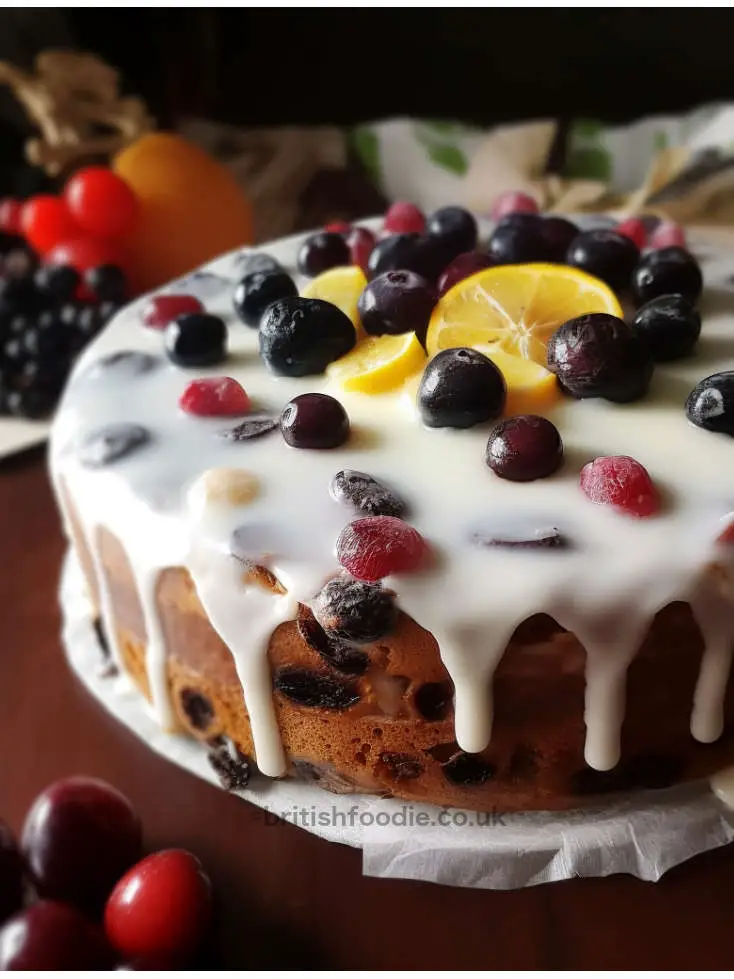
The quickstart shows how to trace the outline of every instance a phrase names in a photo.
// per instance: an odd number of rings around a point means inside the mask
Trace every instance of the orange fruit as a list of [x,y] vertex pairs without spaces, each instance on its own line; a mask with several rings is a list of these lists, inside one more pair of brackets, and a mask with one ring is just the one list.
[[135,228],[121,240],[130,254],[130,273],[135,291],[146,291],[178,277],[223,253],[253,241],[252,207],[231,173],[202,150],[176,134],[160,132],[145,135],[119,153],[112,162],[112,169],[127,182],[139,200],[139,217]]

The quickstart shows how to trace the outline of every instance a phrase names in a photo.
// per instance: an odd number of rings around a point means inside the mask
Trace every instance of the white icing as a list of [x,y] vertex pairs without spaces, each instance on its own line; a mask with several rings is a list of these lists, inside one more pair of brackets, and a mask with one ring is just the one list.
[[[483,462],[488,425],[462,431],[424,429],[406,395],[372,397],[333,390],[325,376],[295,379],[271,376],[258,357],[256,332],[238,323],[231,310],[231,283],[237,279],[237,254],[218,259],[193,284],[206,292],[207,310],[224,316],[230,326],[230,359],[210,370],[182,370],[165,361],[161,333],[141,326],[142,298],[124,310],[84,354],[65,395],[52,431],[52,466],[82,518],[90,548],[96,555],[95,528],[104,526],[124,543],[139,591],[148,641],[147,664],[154,710],[164,726],[171,723],[164,647],[154,599],[156,577],[167,567],[186,566],[213,627],[232,651],[253,733],[258,765],[267,775],[281,775],[286,765],[272,700],[266,645],[278,624],[294,617],[298,601],[309,604],[323,582],[338,570],[333,543],[353,512],[330,497],[329,484],[337,469],[355,468],[387,482],[410,504],[410,520],[432,545],[437,560],[425,572],[386,579],[403,609],[436,638],[455,687],[456,740],[465,751],[482,751],[492,738],[492,675],[516,626],[535,612],[547,612],[586,647],[586,760],[593,768],[609,769],[618,762],[627,668],[657,611],[674,600],[690,600],[706,643],[691,721],[694,738],[711,741],[721,733],[723,698],[734,640],[734,604],[704,576],[713,559],[734,572],[732,549],[715,548],[723,517],[734,505],[734,469],[731,439],[690,426],[684,412],[685,397],[700,379],[718,370],[734,369],[734,256],[719,253],[702,262],[707,286],[698,354],[687,360],[657,367],[649,398],[632,405],[565,400],[551,414],[563,437],[567,462],[554,477],[527,484],[508,483],[493,475]],[[290,449],[277,431],[248,442],[227,442],[216,435],[237,420],[192,418],[178,411],[177,399],[192,377],[227,374],[239,379],[252,399],[254,411],[278,412],[293,395],[320,390],[335,394],[348,410],[354,433],[337,451]],[[578,487],[578,471],[590,458],[613,454],[631,455],[644,464],[665,496],[665,511],[652,519],[634,519],[588,502]],[[152,431],[152,442],[102,470],[83,469],[73,449],[83,435],[110,422],[138,423]],[[573,543],[567,550],[520,551],[478,547],[469,540],[473,530],[489,523],[496,529],[506,514],[541,528],[555,527]],[[258,478],[260,494],[241,507],[207,501],[196,480],[214,467],[243,467]],[[288,591],[284,597],[243,581],[243,565],[230,555],[230,538],[240,526],[254,561],[270,569]],[[157,370],[134,376],[121,364],[104,370],[86,370],[99,356],[121,350],[140,350],[162,358]],[[264,248],[293,272],[298,237]],[[102,613],[109,627],[110,611],[101,579]]]

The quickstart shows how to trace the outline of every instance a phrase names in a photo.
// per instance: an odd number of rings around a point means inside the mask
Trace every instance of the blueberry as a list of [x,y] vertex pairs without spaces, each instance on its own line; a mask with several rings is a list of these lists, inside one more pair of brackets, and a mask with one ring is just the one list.
[[393,235],[378,242],[370,254],[368,265],[368,277],[372,279],[388,271],[403,270],[414,272],[433,284],[456,255],[452,248],[448,248],[444,240],[436,236],[420,235],[416,233],[403,233]]
[[167,356],[174,364],[184,367],[200,367],[211,366],[223,362],[227,356],[227,330],[224,322],[220,317],[206,313],[192,313],[179,316],[165,328],[165,348]]
[[692,304],[681,295],[673,294],[659,297],[650,301],[637,311],[632,326],[646,342],[654,359],[659,362],[670,361],[686,357],[691,354],[698,340],[701,330],[701,317]]
[[319,232],[306,238],[299,251],[297,261],[297,266],[300,273],[310,277],[316,276],[334,267],[347,265],[351,263],[349,247],[343,237],[339,234],[328,232]]
[[424,372],[419,386],[417,402],[422,419],[429,427],[466,428],[497,417],[503,412],[506,398],[506,386],[502,374],[493,362],[479,352],[468,348],[451,348],[442,351],[431,360]]
[[349,436],[350,428],[349,419],[345,410],[339,401],[329,395],[314,393],[299,395],[289,402],[283,409],[280,420],[280,428],[285,442],[295,448],[327,449],[336,447],[344,443]]
[[551,216],[543,219],[542,232],[548,247],[547,261],[559,263],[565,263],[566,255],[571,242],[578,236],[579,230],[576,225],[564,218],[556,216]]
[[78,334],[86,343],[94,337],[102,330],[104,323],[97,306],[88,305],[78,309],[76,317],[75,327]]
[[266,310],[261,320],[259,330],[259,345],[262,358],[273,373],[288,376],[303,376],[323,373],[328,365],[351,350],[355,343],[356,336],[354,327],[348,317],[333,304],[320,300],[301,297],[290,297],[271,304]]
[[394,334],[414,332],[423,340],[426,333],[431,314],[438,298],[435,290],[425,279],[413,272],[405,270],[397,270],[384,273],[374,278],[365,288],[358,299],[358,310],[365,332],[371,335]]
[[248,251],[242,253],[236,257],[235,264],[240,275],[245,276],[258,272],[262,273],[269,272],[277,272],[282,271],[282,265],[274,258],[266,253],[252,252]]
[[572,319],[561,325],[550,338],[547,348],[547,366],[558,378],[564,390],[576,398],[601,397],[614,402],[628,402],[636,400],[646,393],[652,376],[654,363],[648,347],[636,332],[621,319],[605,313],[592,313]]
[[478,231],[476,221],[472,214],[463,208],[456,206],[447,206],[436,211],[428,217],[427,228],[428,234],[443,239],[448,249],[453,253],[452,258],[461,253],[471,251],[476,247]]
[[59,391],[50,388],[40,387],[18,388],[8,393],[7,400],[8,413],[17,417],[32,419],[39,419],[48,416],[54,409],[58,400]]
[[19,311],[34,310],[38,304],[39,296],[32,276],[0,278],[0,302],[7,304],[13,304],[17,306]]
[[368,474],[351,469],[345,469],[336,473],[330,485],[330,493],[335,500],[349,504],[362,513],[374,516],[379,515],[401,517],[405,514],[406,508],[405,503],[390,489]]
[[282,269],[253,272],[244,276],[235,287],[233,298],[234,309],[241,321],[250,327],[257,328],[262,315],[267,307],[276,300],[298,295],[298,289],[290,276]]
[[88,468],[99,468],[123,458],[129,454],[147,444],[150,440],[150,432],[141,425],[129,423],[114,423],[93,431],[83,438],[78,449],[79,461]]
[[516,264],[547,261],[549,257],[549,246],[543,232],[543,220],[538,215],[530,214],[510,215],[498,223],[488,242],[488,254],[495,264]]
[[68,358],[60,356],[52,360],[40,358],[31,358],[24,365],[20,374],[19,387],[39,389],[49,392],[58,397],[65,383],[69,373],[70,365]]
[[52,311],[47,311],[39,315],[35,324],[28,327],[24,333],[23,338],[26,351],[32,358],[51,359],[64,355],[68,352],[70,335],[69,331],[66,327]]
[[715,373],[699,382],[688,397],[686,404],[686,413],[689,420],[694,424],[709,431],[726,434],[734,437],[734,371]]
[[566,256],[567,264],[574,266],[604,281],[617,293],[629,288],[631,276],[639,259],[639,249],[630,239],[611,230],[599,229],[580,233],[570,244]]
[[65,265],[50,265],[40,267],[35,274],[34,281],[37,288],[41,293],[54,301],[61,302],[72,299],[81,281],[79,273],[73,267]]
[[23,336],[14,335],[5,341],[0,358],[3,365],[15,370],[19,370],[28,358]]
[[345,575],[329,580],[314,600],[313,609],[316,619],[327,633],[350,642],[367,643],[376,641],[393,630],[397,617],[397,610],[392,593],[383,589],[379,584],[358,581]]
[[69,301],[65,303],[58,308],[58,316],[60,321],[68,328],[72,329],[77,326],[78,317],[82,310],[86,307],[78,303]]
[[12,249],[4,258],[2,263],[3,275],[9,278],[17,278],[32,277],[36,271],[38,264],[37,256],[28,247]]
[[672,246],[648,253],[639,263],[632,274],[632,293],[638,305],[667,294],[679,294],[693,304],[697,302],[703,287],[703,279],[700,267],[694,257],[685,249],[678,246]]
[[521,482],[531,481],[549,476],[558,470],[563,460],[563,448],[560,435],[554,424],[544,417],[528,414],[513,416],[503,420],[491,431],[487,444],[485,458],[488,466],[499,476],[510,481]]
[[84,274],[85,282],[99,301],[113,301],[119,303],[124,303],[128,295],[128,285],[126,276],[120,268],[112,264],[104,264],[90,269]]

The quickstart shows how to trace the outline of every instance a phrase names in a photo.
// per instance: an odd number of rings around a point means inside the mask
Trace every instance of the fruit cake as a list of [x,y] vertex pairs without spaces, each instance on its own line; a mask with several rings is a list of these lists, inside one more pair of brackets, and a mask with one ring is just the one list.
[[583,231],[563,218],[511,212],[486,228],[460,207],[443,208],[429,217],[403,205],[360,227],[341,226],[228,255],[122,310],[78,361],[52,428],[52,472],[68,534],[85,573],[111,668],[128,673],[164,728],[201,739],[224,786],[241,789],[250,777],[305,779],[331,791],[368,793],[484,810],[564,809],[613,792],[655,788],[702,777],[734,761],[734,699],[728,678],[734,635],[734,258],[720,251],[692,256],[676,227],[635,221]]

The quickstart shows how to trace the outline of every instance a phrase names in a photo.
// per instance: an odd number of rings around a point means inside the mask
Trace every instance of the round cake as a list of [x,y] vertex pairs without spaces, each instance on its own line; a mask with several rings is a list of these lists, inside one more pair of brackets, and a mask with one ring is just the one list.
[[[440,263],[429,269],[430,233],[378,246],[365,280],[345,263],[342,234],[290,238],[223,258],[123,310],[79,359],[53,424],[51,470],[69,538],[85,573],[110,663],[130,676],[164,728],[203,740],[224,786],[242,789],[249,777],[305,779],[337,792],[362,792],[482,810],[564,809],[608,793],[660,787],[705,776],[734,761],[734,699],[729,682],[734,630],[734,258],[724,252],[698,250],[705,284],[700,303],[702,334],[679,349],[614,316],[615,300],[577,244],[572,273],[563,265],[493,265],[506,257],[462,259],[472,276],[436,285]],[[513,350],[538,374],[514,383],[516,361],[486,324],[506,315],[509,285],[514,289]],[[645,260],[634,257],[637,296],[659,299],[641,274]],[[528,309],[560,307],[536,329]],[[507,234],[493,233],[489,252],[507,247]],[[533,412],[516,413],[529,390]]]

